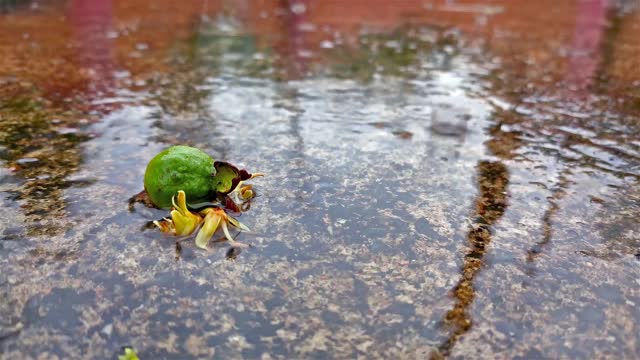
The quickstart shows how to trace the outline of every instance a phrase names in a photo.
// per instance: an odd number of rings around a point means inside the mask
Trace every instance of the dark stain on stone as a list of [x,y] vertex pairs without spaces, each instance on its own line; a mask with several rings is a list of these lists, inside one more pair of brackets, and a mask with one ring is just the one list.
[[82,305],[91,306],[95,301],[95,292],[89,291],[80,293],[71,288],[58,288],[43,296],[38,295],[29,299],[23,311],[23,317],[27,327],[31,327],[36,326],[60,329],[70,335],[74,333],[76,328],[82,325],[77,307]]
[[0,239],[1,240],[20,240],[24,235],[21,229],[17,227],[9,227],[3,231],[3,235]]
[[180,260],[181,258],[182,250],[182,246],[180,242],[176,240],[175,245],[175,258],[174,258],[176,262]]
[[491,226],[501,218],[507,208],[507,187],[509,180],[509,174],[505,165],[500,162],[481,161],[477,166],[479,194],[475,202],[476,216],[467,234],[467,240],[469,249],[465,255],[460,279],[454,289],[453,294],[455,301],[453,308],[446,313],[444,321],[449,331],[447,339],[438,347],[438,352],[431,353],[431,358],[436,359],[442,356],[448,356],[451,350],[459,338],[471,328],[472,320],[468,310],[475,298],[474,278],[483,267],[487,248],[491,241]]

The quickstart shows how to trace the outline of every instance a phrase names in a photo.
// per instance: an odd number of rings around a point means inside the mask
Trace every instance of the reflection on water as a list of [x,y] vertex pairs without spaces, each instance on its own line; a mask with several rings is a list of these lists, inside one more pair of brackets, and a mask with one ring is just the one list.
[[[640,74],[639,11],[625,2],[587,1],[502,1],[473,4],[437,1],[424,2],[196,1],[180,4],[170,1],[75,1],[66,2],[3,2],[0,23],[0,169],[3,215],[0,229],[0,352],[14,357],[109,358],[124,345],[133,345],[143,358],[259,358],[284,357],[459,358],[479,353],[486,357],[632,357],[638,353],[638,236],[640,157]],[[126,200],[141,189],[144,166],[157,151],[179,142],[198,146],[216,157],[269,174],[255,183],[259,196],[241,220],[255,231],[241,240],[256,246],[236,254],[220,243],[204,253],[185,240],[180,245],[143,225],[165,213],[143,207],[129,214]]]
[[[546,210],[542,217],[542,239],[531,246],[527,252],[527,263],[532,267],[537,257],[541,255],[545,247],[550,245],[553,234],[553,224],[554,218],[560,208],[559,203],[566,196],[569,186],[570,186],[568,178],[570,174],[567,166],[559,172],[557,183],[550,189],[551,193],[547,198]],[[530,267],[528,270],[528,274],[534,275],[534,268]]]
[[2,189],[9,194],[11,200],[18,202],[26,217],[27,236],[53,236],[67,229],[69,225],[63,220],[65,216],[65,202],[62,191],[75,183],[68,176],[77,170],[81,163],[81,159],[77,145],[90,139],[75,128],[67,127],[64,119],[70,114],[49,112],[41,102],[29,98],[30,94],[19,98],[6,99],[0,107],[0,116],[2,116],[2,130],[0,130],[0,144],[2,148],[2,160],[6,161],[11,172],[20,175],[21,180],[9,181]]

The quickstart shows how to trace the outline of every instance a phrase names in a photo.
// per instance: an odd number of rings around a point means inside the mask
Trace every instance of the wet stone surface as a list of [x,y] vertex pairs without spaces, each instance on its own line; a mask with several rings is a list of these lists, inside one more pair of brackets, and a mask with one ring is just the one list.
[[[601,358],[632,359],[640,356],[640,92],[640,73],[633,63],[640,55],[637,31],[638,10],[623,2],[602,10],[593,4],[586,26],[577,1],[549,28],[506,5],[461,7],[437,3],[406,9],[417,17],[388,20],[358,15],[358,5],[344,8],[363,23],[355,27],[349,17],[329,18],[324,7],[303,1],[295,6],[210,4],[209,8],[159,1],[153,10],[135,0],[128,6],[114,2],[98,11],[75,1],[34,6],[12,2],[0,16],[0,51],[6,64],[0,74],[0,205],[0,359],[114,359],[124,345],[135,347],[141,359],[258,358]],[[168,212],[137,205],[129,212],[127,200],[141,189],[145,165],[156,153],[173,144],[187,144],[266,176],[252,181],[258,196],[239,219],[253,230],[237,238],[254,246],[238,252],[221,241],[202,251],[191,241],[179,242],[147,225]],[[432,12],[471,15],[442,24]],[[573,39],[581,25],[596,35],[587,39]],[[543,3],[528,12],[546,11]]]

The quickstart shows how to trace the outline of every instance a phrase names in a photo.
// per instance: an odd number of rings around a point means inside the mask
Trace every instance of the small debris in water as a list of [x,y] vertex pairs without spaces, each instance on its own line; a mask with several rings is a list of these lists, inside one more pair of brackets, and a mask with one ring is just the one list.
[[226,259],[231,260],[235,260],[242,250],[240,248],[236,247],[231,247],[226,253]]
[[392,134],[400,138],[401,139],[407,140],[412,138],[413,137],[413,133],[410,132],[405,130],[396,130],[398,131],[393,131]]

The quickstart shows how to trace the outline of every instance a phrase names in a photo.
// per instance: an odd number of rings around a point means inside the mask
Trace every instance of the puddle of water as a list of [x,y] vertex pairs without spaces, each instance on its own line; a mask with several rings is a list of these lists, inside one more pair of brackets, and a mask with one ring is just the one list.
[[[461,357],[475,352],[507,357],[598,356],[632,357],[638,353],[640,242],[638,235],[640,156],[638,92],[640,73],[631,67],[640,45],[626,34],[637,30],[638,11],[592,1],[586,9],[577,2],[550,17],[548,28],[522,18],[515,5],[452,6],[404,4],[387,9],[391,20],[369,14],[356,3],[343,12],[303,1],[290,6],[193,4],[177,9],[160,1],[153,10],[135,2],[128,8],[113,1],[98,11],[79,0],[69,6],[11,4],[3,18],[0,43],[13,50],[1,75],[0,186],[5,214],[0,222],[0,349],[9,356],[110,358],[125,345],[135,346],[141,358],[376,357]],[[254,230],[240,238],[255,247],[229,256],[225,243],[216,244],[207,252],[196,249],[191,242],[177,243],[145,225],[166,212],[138,207],[130,214],[126,199],[141,189],[145,163],[162,148],[181,143],[197,146],[216,157],[268,175],[254,181],[259,197],[241,219]],[[21,67],[19,56],[33,56],[30,67]],[[603,27],[607,18],[615,24],[614,30]],[[528,5],[532,14],[546,7]],[[477,29],[479,38],[464,33]],[[596,54],[590,63],[583,54]]]

